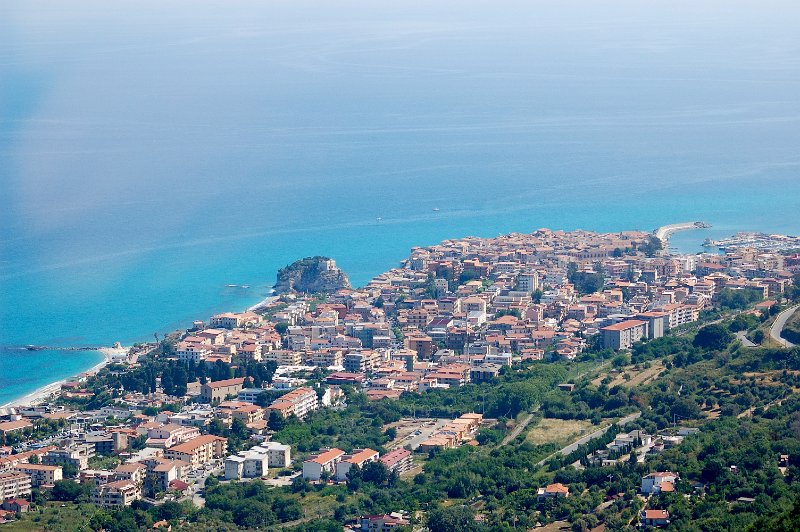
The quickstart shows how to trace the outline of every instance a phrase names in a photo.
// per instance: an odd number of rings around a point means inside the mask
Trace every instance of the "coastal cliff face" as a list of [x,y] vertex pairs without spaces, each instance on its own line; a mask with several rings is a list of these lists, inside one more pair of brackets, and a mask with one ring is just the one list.
[[343,288],[352,288],[347,275],[337,267],[335,261],[327,257],[316,256],[301,259],[279,270],[277,276],[277,281],[273,288],[279,295],[292,292],[321,293],[334,292]]

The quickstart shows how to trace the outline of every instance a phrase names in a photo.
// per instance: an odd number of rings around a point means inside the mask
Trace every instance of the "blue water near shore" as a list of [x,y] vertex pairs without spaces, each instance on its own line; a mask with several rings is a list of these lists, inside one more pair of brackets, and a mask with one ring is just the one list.
[[[710,221],[714,229],[676,234],[672,244],[685,251],[699,251],[703,238],[747,230],[800,233],[800,98],[796,2],[663,2],[414,2],[374,3],[130,2],[11,0],[0,6],[0,345],[105,345],[146,340],[221,310],[245,308],[266,296],[278,268],[304,255],[333,255],[357,285],[399,262],[412,247],[466,235],[487,236],[542,227],[604,230],[645,229],[687,220]],[[0,347],[0,403],[96,364],[97,352],[21,352]]]

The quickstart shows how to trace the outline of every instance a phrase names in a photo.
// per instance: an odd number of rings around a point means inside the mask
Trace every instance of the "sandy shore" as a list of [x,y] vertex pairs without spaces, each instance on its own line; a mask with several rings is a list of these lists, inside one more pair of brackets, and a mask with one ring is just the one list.
[[267,307],[279,299],[279,296],[271,295],[266,298],[257,304],[252,306],[247,309],[249,311],[256,311],[263,308]]
[[[77,375],[72,377],[54,382],[41,387],[34,391],[20,398],[0,406],[0,408],[5,408],[38,405],[50,399],[52,395],[60,394],[62,384],[76,378]],[[88,374],[95,374],[112,361],[115,356],[123,355],[128,352],[130,348],[126,347],[104,347],[96,349],[105,357],[102,361],[83,373]]]

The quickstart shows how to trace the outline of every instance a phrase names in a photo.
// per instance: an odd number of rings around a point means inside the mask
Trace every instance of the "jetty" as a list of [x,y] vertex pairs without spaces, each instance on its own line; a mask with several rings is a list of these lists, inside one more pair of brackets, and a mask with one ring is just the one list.
[[670,236],[676,232],[697,229],[709,228],[712,226],[706,222],[698,221],[694,221],[692,222],[686,222],[667,225],[658,228],[653,232],[654,236],[661,241],[664,248],[666,249]]

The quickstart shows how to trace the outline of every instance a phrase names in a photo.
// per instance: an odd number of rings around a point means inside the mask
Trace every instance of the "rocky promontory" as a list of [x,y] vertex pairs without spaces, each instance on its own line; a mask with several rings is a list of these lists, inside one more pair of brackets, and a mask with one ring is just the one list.
[[301,259],[279,270],[277,274],[277,281],[273,288],[277,294],[282,294],[294,292],[313,293],[331,293],[343,288],[352,288],[346,274],[336,266],[335,260],[327,257],[316,256]]

